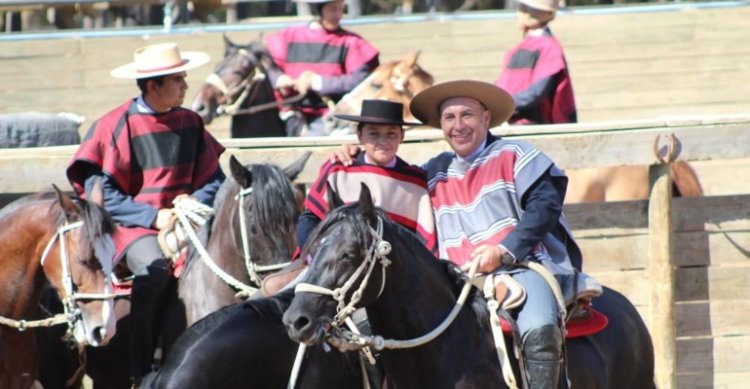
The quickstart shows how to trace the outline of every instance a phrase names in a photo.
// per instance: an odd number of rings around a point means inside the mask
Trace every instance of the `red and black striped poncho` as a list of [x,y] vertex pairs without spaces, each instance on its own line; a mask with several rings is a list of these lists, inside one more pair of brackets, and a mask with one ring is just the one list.
[[[179,107],[165,113],[144,113],[137,111],[136,99],[131,99],[99,119],[92,125],[67,169],[66,174],[78,195],[85,195],[84,183],[93,170],[102,172],[111,178],[126,195],[132,196],[135,201],[148,204],[158,209],[171,207],[173,199],[180,194],[189,194],[200,188],[210,180],[220,168],[219,156],[225,149],[204,127],[202,119],[195,112]],[[157,234],[155,230],[139,227],[134,228],[118,226],[114,239],[118,254],[116,258],[135,240],[147,234]]]

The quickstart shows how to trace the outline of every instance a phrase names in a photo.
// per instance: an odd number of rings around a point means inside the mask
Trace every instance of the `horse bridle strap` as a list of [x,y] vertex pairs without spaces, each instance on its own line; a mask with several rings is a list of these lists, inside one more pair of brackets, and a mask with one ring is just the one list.
[[260,275],[263,273],[277,271],[289,265],[292,262],[287,262],[270,265],[257,265],[252,259],[249,247],[249,242],[247,238],[247,223],[243,206],[245,198],[253,192],[252,186],[247,188],[242,189],[235,197],[238,203],[238,208],[240,223],[242,247],[243,247],[243,255],[248,273],[254,283],[259,286],[262,284],[263,277]]
[[[378,217],[377,230],[368,227],[373,238],[372,243],[365,258],[355,271],[341,287],[332,290],[324,287],[306,283],[300,283],[295,286],[295,294],[304,292],[328,295],[338,302],[337,309],[337,315],[334,317],[332,325],[336,327],[340,326],[357,308],[354,306],[360,301],[374,268],[377,263],[381,263],[382,275],[380,289],[376,298],[380,296],[384,289],[386,277],[386,268],[390,265],[391,261],[386,257],[391,251],[391,247],[390,243],[382,239],[382,219]],[[347,293],[353,288],[355,283],[364,273],[358,288],[353,292],[349,302],[345,301]]]
[[190,221],[184,208],[183,201],[175,203],[174,211],[180,222],[183,226],[186,233],[208,268],[222,280],[232,287],[243,292],[250,293],[257,291],[257,288],[246,285],[221,269],[211,257],[201,242],[191,225]]
[[[119,296],[111,293],[92,294],[76,293],[73,289],[73,283],[69,268],[69,261],[64,238],[65,233],[75,229],[80,228],[83,224],[82,220],[74,223],[67,223],[59,227],[56,233],[51,237],[40,258],[41,267],[43,266],[56,241],[60,239],[60,251],[63,285],[67,294],[64,306],[64,313],[55,315],[49,318],[29,321],[12,319],[0,316],[0,324],[18,329],[19,331],[23,331],[28,328],[48,327],[66,323],[72,327],[76,321],[80,320],[80,313],[75,306],[76,299],[102,300],[109,299]],[[109,273],[107,276],[107,282],[109,282]]]
[[[72,275],[70,271],[70,260],[66,248],[66,241],[64,238],[65,233],[81,227],[84,221],[79,221],[72,223],[67,223],[59,227],[56,233],[49,241],[40,259],[41,266],[43,266],[55,242],[59,239],[60,243],[60,253],[62,276],[63,283],[67,296],[66,298],[71,306],[77,300],[106,300],[121,296],[120,295],[111,293],[78,293],[73,288],[73,284]],[[107,274],[107,281],[109,284],[110,274]]]

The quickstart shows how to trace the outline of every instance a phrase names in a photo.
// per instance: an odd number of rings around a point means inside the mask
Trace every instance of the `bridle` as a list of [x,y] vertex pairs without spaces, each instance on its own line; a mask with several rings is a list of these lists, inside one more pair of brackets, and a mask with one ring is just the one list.
[[[434,329],[428,333],[417,338],[406,340],[385,339],[377,335],[370,336],[361,334],[351,317],[352,313],[356,310],[356,305],[361,299],[376,265],[380,263],[382,273],[381,284],[377,295],[374,300],[378,300],[384,291],[386,280],[386,268],[392,263],[386,256],[391,253],[392,245],[383,239],[383,219],[378,215],[376,230],[368,225],[368,231],[372,239],[365,258],[362,262],[342,286],[332,289],[308,283],[298,283],[295,288],[295,293],[314,293],[331,296],[337,303],[337,313],[329,324],[326,341],[342,352],[349,351],[358,351],[374,365],[376,361],[370,347],[380,350],[385,348],[396,349],[417,347],[429,342],[444,332],[457,316],[467,298],[472,285],[470,280],[476,272],[478,261],[474,261],[469,276],[454,307],[446,318]],[[293,367],[288,388],[293,388],[296,383],[306,345],[301,342]],[[355,287],[356,281],[361,278],[360,284],[352,293],[348,303],[345,296]],[[365,371],[363,359],[361,359],[362,371]],[[345,323],[349,330],[340,328]],[[365,388],[370,386],[365,379]]]
[[240,230],[242,246],[242,252],[247,270],[252,282],[259,287],[262,283],[263,278],[261,274],[277,271],[287,266],[290,262],[281,263],[269,265],[257,265],[255,261],[252,260],[247,235],[247,225],[246,216],[244,210],[244,204],[246,203],[246,199],[253,191],[252,185],[251,187],[245,188],[239,191],[235,198],[238,204],[238,208],[240,225]]
[[[242,253],[246,269],[252,285],[248,285],[237,279],[219,267],[210,255],[192,228],[191,221],[202,225],[206,222],[195,215],[186,202],[176,202],[174,209],[176,214],[186,233],[206,265],[213,273],[230,286],[239,291],[238,296],[245,297],[256,292],[262,283],[263,274],[280,270],[289,264],[289,262],[270,265],[257,265],[251,256],[247,234],[248,228],[245,213],[245,206],[248,197],[252,194],[253,190],[252,186],[241,190],[233,197],[237,203],[237,208],[240,225],[240,238],[235,237],[235,241],[241,241]],[[207,210],[212,213],[212,209]]]
[[[219,103],[216,109],[217,115],[228,115],[232,116],[243,115],[249,115],[279,107],[281,105],[288,104],[292,104],[303,99],[305,95],[295,95],[280,102],[274,101],[258,104],[253,106],[252,104],[257,96],[258,90],[257,86],[266,80],[267,76],[253,54],[244,48],[239,48],[236,53],[247,59],[250,64],[254,64],[252,69],[247,76],[235,85],[229,87],[217,72],[213,72],[206,78],[205,83],[209,84],[217,88],[226,98],[223,102]],[[249,106],[245,108],[239,107],[246,101]]]
[[[342,351],[365,350],[369,347],[374,347],[377,351],[385,348],[398,349],[418,347],[431,341],[447,329],[457,316],[467,299],[472,286],[471,280],[476,273],[479,262],[473,261],[465,283],[453,308],[446,318],[438,326],[428,333],[416,338],[404,340],[385,339],[378,335],[368,336],[360,334],[356,327],[351,319],[351,314],[356,310],[355,306],[360,300],[376,264],[380,262],[382,271],[382,281],[376,300],[381,296],[385,286],[386,278],[386,268],[392,263],[386,256],[391,252],[391,244],[382,239],[383,221],[379,215],[377,221],[377,230],[368,226],[373,240],[367,252],[367,256],[356,270],[341,287],[332,290],[328,288],[306,283],[296,284],[295,293],[314,293],[328,295],[338,302],[337,313],[331,322],[327,339],[330,344]],[[358,288],[353,293],[349,302],[345,301],[346,295],[363,273],[364,275]],[[346,323],[350,330],[340,328],[342,323]],[[370,352],[364,351],[366,355]]]
[[[104,293],[81,293],[76,291],[70,264],[70,260],[67,248],[66,234],[83,226],[82,220],[71,223],[66,223],[57,228],[56,232],[49,240],[40,258],[40,263],[43,268],[47,259],[55,244],[59,239],[59,246],[61,273],[61,281],[65,294],[63,301],[64,313],[45,319],[32,321],[16,320],[0,317],[0,323],[16,328],[21,332],[27,328],[44,327],[67,323],[69,333],[74,331],[77,326],[82,322],[82,315],[80,310],[77,306],[77,301],[106,300],[114,299],[120,295],[112,293],[111,269],[105,269],[106,279],[105,277]],[[112,244],[110,235],[106,235],[107,243]]]
[[[217,72],[213,72],[206,78],[205,82],[217,88],[226,99],[217,106],[217,114],[237,115],[257,112],[276,107],[276,102],[273,102],[254,107],[243,109],[239,106],[248,99],[248,103],[252,103],[257,94],[257,85],[266,79],[266,75],[260,68],[255,57],[246,48],[239,48],[236,55],[242,56],[252,65],[252,69],[245,78],[235,85],[229,87]],[[254,112],[244,112],[248,110],[254,110]]]
[[[381,283],[376,299],[380,297],[384,289],[386,280],[386,268],[392,263],[387,257],[391,250],[390,243],[382,239],[382,232],[383,224],[382,219],[377,217],[377,230],[368,225],[368,231],[373,239],[364,260],[340,288],[331,289],[307,283],[298,283],[295,288],[295,293],[316,293],[331,296],[337,303],[337,313],[330,324],[334,327],[339,327],[345,322],[350,320],[351,315],[356,309],[356,304],[360,301],[375,267],[379,262],[382,272]],[[346,297],[361,277],[360,285],[351,293],[351,297],[347,303]]]

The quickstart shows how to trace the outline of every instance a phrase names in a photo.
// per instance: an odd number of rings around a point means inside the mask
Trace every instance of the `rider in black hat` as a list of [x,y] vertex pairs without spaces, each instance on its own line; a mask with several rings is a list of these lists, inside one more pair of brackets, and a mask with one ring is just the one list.
[[433,217],[424,172],[418,167],[407,163],[396,155],[399,147],[404,138],[404,125],[415,125],[419,123],[408,123],[403,121],[403,104],[382,100],[363,100],[360,115],[336,115],[337,118],[357,122],[357,136],[364,150],[359,152],[351,166],[345,166],[338,162],[327,162],[322,167],[318,178],[311,188],[305,203],[305,209],[300,218],[297,228],[297,238],[299,247],[303,247],[312,229],[323,219],[328,211],[327,190],[327,182],[345,203],[358,200],[361,182],[366,183],[371,191],[374,204],[384,209],[392,219],[418,234],[430,250],[436,251]]

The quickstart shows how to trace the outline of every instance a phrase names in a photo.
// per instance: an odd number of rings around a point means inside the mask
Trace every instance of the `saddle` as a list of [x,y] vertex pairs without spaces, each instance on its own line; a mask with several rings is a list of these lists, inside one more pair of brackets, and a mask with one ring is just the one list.
[[[567,304],[566,324],[565,329],[567,339],[581,337],[595,334],[603,330],[608,324],[608,317],[595,309],[591,303],[592,299],[600,294],[601,291],[586,289],[577,292],[575,297]],[[522,305],[526,298],[526,293],[522,285],[516,281],[508,274],[503,274],[494,276],[494,297],[500,304],[500,308],[506,311],[510,311]],[[506,317],[500,317],[500,324],[505,335],[509,337],[512,333],[512,326]],[[484,283],[489,281],[483,277],[478,277],[476,282],[481,283],[483,289],[487,287]]]

